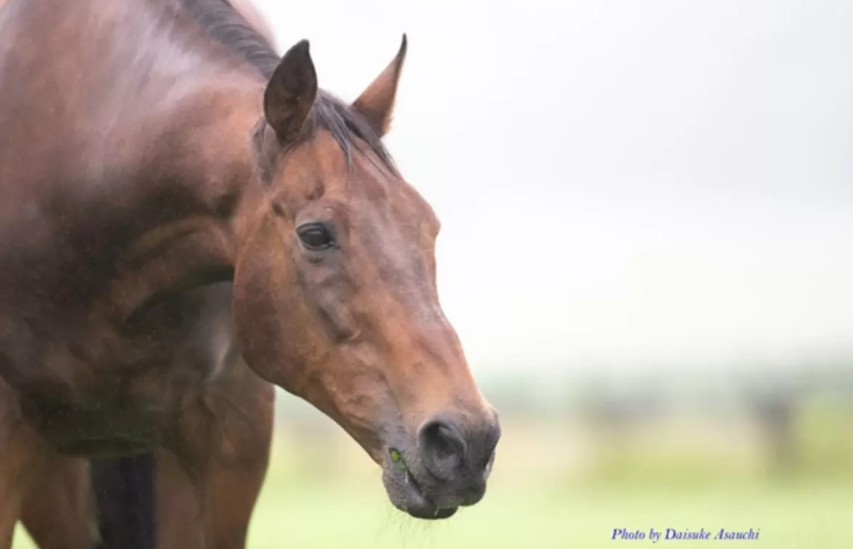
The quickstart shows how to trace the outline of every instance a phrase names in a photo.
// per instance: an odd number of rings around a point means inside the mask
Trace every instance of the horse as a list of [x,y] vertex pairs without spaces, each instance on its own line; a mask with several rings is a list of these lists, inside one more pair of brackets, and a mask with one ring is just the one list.
[[[436,213],[403,176],[384,145],[407,49],[406,36],[391,63],[349,105],[320,87],[307,40],[278,55],[254,16],[228,0],[5,0],[0,7],[0,311],[0,548],[8,548],[19,517],[43,547],[241,547],[269,457],[274,385],[310,402],[347,432],[380,468],[390,504],[416,518],[442,519],[483,498],[500,434],[498,414],[477,388],[458,337],[438,302],[434,245],[440,228]],[[63,521],[77,530],[57,534],[60,515],[84,517],[83,509],[96,509],[97,521]]]

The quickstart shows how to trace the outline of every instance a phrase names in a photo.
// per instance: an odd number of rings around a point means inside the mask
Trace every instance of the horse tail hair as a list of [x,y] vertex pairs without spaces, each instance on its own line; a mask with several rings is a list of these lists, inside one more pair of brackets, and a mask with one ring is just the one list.
[[96,519],[98,531],[95,548],[100,549],[155,549],[155,460],[153,454],[140,454],[126,457],[91,460],[91,479],[96,511]]

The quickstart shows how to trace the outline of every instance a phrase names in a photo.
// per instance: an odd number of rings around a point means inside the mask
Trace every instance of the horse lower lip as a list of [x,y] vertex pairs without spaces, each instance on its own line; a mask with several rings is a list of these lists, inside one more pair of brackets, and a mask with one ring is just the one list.
[[454,514],[455,514],[459,507],[452,507],[454,508],[440,509],[438,510],[433,518],[436,519],[441,519],[448,518]]
[[431,505],[431,503],[424,495],[418,483],[414,477],[408,469],[405,469],[403,472],[404,478],[404,483],[410,492],[416,496],[416,498],[424,503]]
[[404,497],[406,501],[402,502],[396,506],[403,508],[412,517],[431,520],[447,518],[451,516],[457,511],[458,507],[448,508],[439,508],[427,497],[423,493],[416,479],[407,466],[400,466],[399,463],[406,463],[401,459],[392,461],[391,467],[395,467],[395,474],[400,476],[405,492],[397,495]]
[[432,520],[448,518],[454,514],[458,509],[457,507],[449,508],[439,508],[430,503],[428,506],[420,508],[413,508],[407,509],[407,513],[413,517],[421,519]]

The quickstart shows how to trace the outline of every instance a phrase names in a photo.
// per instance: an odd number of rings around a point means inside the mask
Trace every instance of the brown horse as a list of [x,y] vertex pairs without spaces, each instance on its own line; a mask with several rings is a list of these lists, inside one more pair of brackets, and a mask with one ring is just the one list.
[[[272,406],[271,382],[309,401],[341,425],[381,467],[390,502],[415,517],[441,518],[482,498],[499,434],[496,414],[480,394],[468,370],[458,338],[441,311],[436,294],[434,244],[439,225],[432,210],[398,172],[380,140],[388,128],[407,45],[351,106],[319,90],[307,42],[300,42],[281,57],[227,0],[6,0],[0,9],[0,452],[0,547],[10,546],[13,525],[21,515],[41,546],[85,547],[94,537],[107,547],[190,546],[241,547],[267,462]],[[100,517],[135,508],[138,517],[123,516],[132,534],[78,524],[77,531],[52,532],[48,513],[74,515],[91,505]],[[181,518],[190,508],[198,531],[187,533]],[[83,459],[131,455],[115,462]],[[92,476],[94,497],[85,486]]]

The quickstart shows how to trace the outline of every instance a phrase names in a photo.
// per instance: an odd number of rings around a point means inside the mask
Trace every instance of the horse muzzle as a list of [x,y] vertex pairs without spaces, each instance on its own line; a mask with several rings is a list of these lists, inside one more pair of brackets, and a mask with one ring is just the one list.
[[496,412],[490,410],[489,417],[473,422],[446,415],[433,418],[422,424],[413,443],[388,446],[383,464],[383,482],[392,504],[416,518],[437,519],[451,517],[460,506],[473,505],[482,499],[494,459],[496,446],[501,434]]

